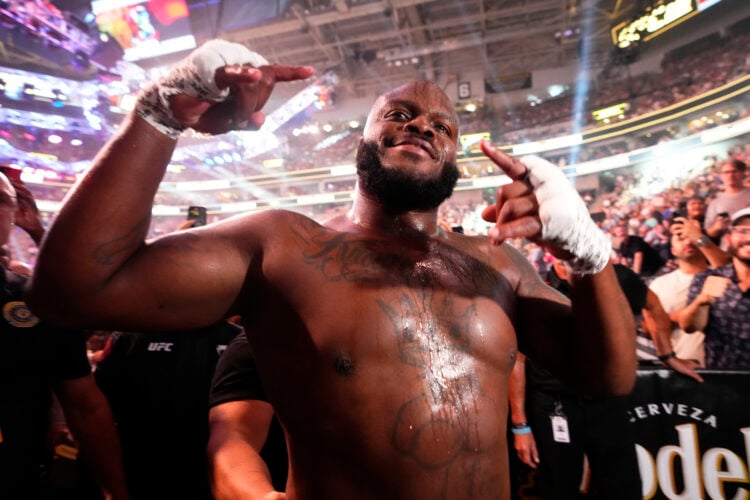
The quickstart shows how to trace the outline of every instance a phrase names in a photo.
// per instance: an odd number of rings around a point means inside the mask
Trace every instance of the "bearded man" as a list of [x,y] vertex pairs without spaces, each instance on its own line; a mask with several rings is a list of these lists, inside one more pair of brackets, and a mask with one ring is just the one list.
[[[38,259],[29,297],[37,313],[68,323],[138,331],[198,328],[233,315],[241,315],[267,396],[286,433],[290,467],[286,498],[509,499],[507,433],[508,379],[519,349],[584,390],[596,393],[628,394],[635,381],[635,327],[611,265],[609,238],[594,225],[582,200],[558,168],[537,157],[520,162],[483,141],[482,150],[512,181],[498,189],[497,200],[483,215],[495,224],[486,236],[468,236],[440,229],[437,206],[451,193],[454,183],[459,121],[452,102],[437,84],[423,81],[405,84],[377,98],[368,117],[358,155],[358,181],[352,207],[343,223],[329,228],[293,211],[272,210],[243,215],[145,242],[153,199],[182,129],[216,134],[239,128],[258,128],[264,121],[263,107],[276,83],[311,77],[313,68],[272,65],[243,46],[218,40],[207,43],[141,95],[137,107],[68,198],[51,228]],[[572,302],[543,283],[531,264],[504,239],[520,237],[532,239],[572,266]]]
[[679,322],[681,328],[688,332],[703,331],[705,335],[705,360],[706,368],[715,369],[750,369],[750,294],[747,293],[750,288],[750,206],[732,214],[729,232],[729,252],[732,258],[730,263],[718,268],[705,270],[696,274],[691,283],[688,298],[688,306],[680,313]]

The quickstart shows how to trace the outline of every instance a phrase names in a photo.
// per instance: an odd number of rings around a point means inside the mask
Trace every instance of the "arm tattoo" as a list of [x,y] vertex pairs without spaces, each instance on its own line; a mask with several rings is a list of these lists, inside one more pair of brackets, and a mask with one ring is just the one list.
[[130,254],[135,247],[142,244],[144,235],[150,222],[150,214],[136,223],[126,234],[108,242],[103,243],[95,249],[92,257],[96,263],[105,266],[113,266],[118,260],[118,256],[122,255],[126,256]]

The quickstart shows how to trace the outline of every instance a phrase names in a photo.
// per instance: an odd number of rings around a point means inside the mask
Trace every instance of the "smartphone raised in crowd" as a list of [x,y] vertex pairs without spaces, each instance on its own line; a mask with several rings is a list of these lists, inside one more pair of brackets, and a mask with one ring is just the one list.
[[205,207],[201,206],[189,206],[187,214],[187,220],[196,220],[192,227],[206,226],[207,222],[207,212]]

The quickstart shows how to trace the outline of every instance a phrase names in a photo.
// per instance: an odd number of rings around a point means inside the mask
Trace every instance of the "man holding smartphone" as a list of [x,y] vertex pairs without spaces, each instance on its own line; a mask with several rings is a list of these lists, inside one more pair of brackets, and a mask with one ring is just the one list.
[[750,296],[747,292],[750,287],[750,206],[734,213],[731,220],[731,226],[728,237],[731,262],[718,268],[704,270],[696,274],[690,284],[687,307],[682,310],[679,317],[679,325],[686,332],[703,331],[705,335],[705,362],[707,368],[724,370],[729,369],[750,370],[750,324],[747,319],[750,308]]

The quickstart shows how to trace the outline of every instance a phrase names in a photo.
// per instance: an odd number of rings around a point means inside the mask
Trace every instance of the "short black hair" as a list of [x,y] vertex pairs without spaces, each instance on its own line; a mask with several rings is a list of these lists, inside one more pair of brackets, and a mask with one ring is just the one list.
[[747,167],[746,163],[741,160],[734,158],[727,160],[721,164],[728,164],[735,168],[737,171],[744,172],[746,171]]

